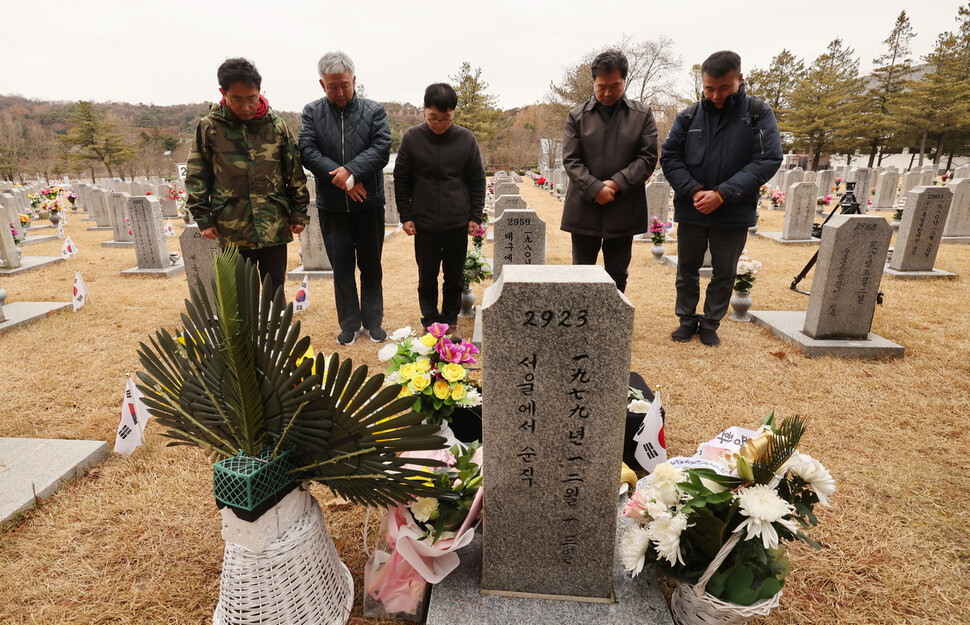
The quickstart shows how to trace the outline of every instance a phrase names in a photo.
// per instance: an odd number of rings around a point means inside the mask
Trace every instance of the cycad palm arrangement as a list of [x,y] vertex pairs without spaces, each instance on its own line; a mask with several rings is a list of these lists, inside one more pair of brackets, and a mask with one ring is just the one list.
[[424,484],[427,474],[414,466],[442,466],[438,461],[398,457],[399,452],[441,449],[445,439],[434,435],[438,427],[421,424],[422,414],[410,411],[415,397],[399,397],[399,385],[383,386],[383,374],[368,378],[366,365],[354,369],[352,361],[340,359],[338,355],[303,358],[310,347],[310,337],[300,338],[300,321],[293,321],[293,306],[285,303],[282,287],[273,294],[268,275],[261,288],[254,265],[239,257],[236,248],[228,248],[215,260],[214,301],[210,301],[203,287],[193,289],[182,318],[184,331],[174,335],[163,329],[138,350],[145,371],[137,373],[146,405],[176,444],[195,445],[226,458],[239,455],[270,460],[291,449],[293,468],[288,472],[294,481],[313,480],[322,482],[347,500],[370,505],[402,504],[417,496],[440,496],[436,490]]

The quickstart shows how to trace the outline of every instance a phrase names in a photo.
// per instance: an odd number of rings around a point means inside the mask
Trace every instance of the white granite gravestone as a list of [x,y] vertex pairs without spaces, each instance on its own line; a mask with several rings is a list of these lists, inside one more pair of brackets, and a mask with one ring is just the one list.
[[493,278],[499,276],[504,265],[510,264],[521,265],[545,265],[546,245],[546,223],[532,210],[509,209],[502,213],[501,217],[497,218],[494,228],[495,233],[494,244]]
[[904,201],[908,194],[908,192],[918,185],[920,177],[920,171],[907,171],[903,176],[898,200]]
[[893,231],[884,218],[873,215],[840,215],[834,215],[824,227],[807,312],[749,311],[750,315],[756,324],[768,328],[778,337],[799,346],[806,357],[832,355],[851,358],[864,358],[880,356],[902,357],[906,351],[903,347],[870,332],[885,259]]
[[497,195],[494,206],[494,213],[495,219],[500,218],[505,210],[524,210],[528,208],[527,204],[524,198],[517,194],[512,195]]
[[935,179],[936,175],[935,167],[931,166],[928,168],[924,168],[920,173],[919,181],[917,186],[932,186]]
[[109,191],[98,188],[90,189],[89,194],[94,217],[97,225],[87,230],[111,230],[111,222],[107,198],[109,194]]
[[794,183],[790,189],[791,194],[786,200],[784,225],[781,238],[781,242],[812,242],[811,232],[813,223],[814,209],[819,191],[817,185],[813,182]]
[[886,272],[893,277],[943,277],[952,278],[956,275],[934,268],[953,194],[949,187],[923,186],[911,190],[907,196],[894,250]]
[[190,293],[196,290],[200,282],[210,302],[214,302],[214,293],[212,282],[214,275],[214,258],[221,253],[221,248],[217,240],[210,239],[203,237],[196,223],[185,227],[179,237],[180,249]]
[[[396,228],[400,223],[400,217],[397,210],[393,176],[386,173],[383,177],[385,203],[384,208],[385,222],[385,226]],[[310,208],[315,210],[315,206]]]
[[[55,257],[41,256],[22,256],[18,250],[11,231],[9,227],[4,227],[0,221],[0,262],[0,275],[15,275],[64,261],[60,256]],[[23,231],[18,222],[14,222],[19,232]],[[4,213],[0,209],[0,214]]]
[[500,182],[495,184],[493,192],[496,198],[500,197],[503,195],[518,195],[520,194],[518,186],[512,182]]
[[860,210],[863,215],[867,212],[868,204],[874,184],[873,172],[871,168],[863,167],[855,170],[854,182],[856,182],[855,189],[855,195],[860,206]]
[[898,183],[899,179],[898,174],[894,171],[887,171],[879,174],[876,183],[876,192],[873,201],[872,209],[891,210],[895,204]]
[[831,169],[828,169],[818,172],[817,181],[819,190],[819,194],[823,196],[828,194],[833,193],[833,188],[835,184],[836,174],[835,170]]
[[956,168],[953,173],[953,180],[965,178],[970,178],[970,163]]
[[800,168],[796,168],[786,172],[783,179],[783,192],[786,198],[786,203],[790,194],[791,186],[796,183],[803,182],[805,173],[804,170]]
[[651,223],[654,216],[663,224],[667,224],[669,217],[670,199],[671,185],[666,182],[655,182],[645,184],[647,207],[647,218],[648,228]]
[[184,265],[180,262],[173,265],[169,255],[159,203],[155,196],[138,196],[128,198],[128,210],[137,262],[137,267],[122,271],[122,275],[149,275],[159,277],[169,277],[184,272]]
[[113,236],[113,240],[102,242],[102,247],[110,248],[113,247],[125,247],[129,248],[134,247],[133,236],[130,231],[130,223],[128,217],[128,202],[131,196],[127,193],[121,192],[113,192],[108,195],[108,207],[112,228]]
[[288,279],[302,280],[305,274],[311,279],[318,279],[333,278],[332,266],[325,248],[320,224],[319,211],[312,205],[308,210],[310,222],[300,235],[300,252],[303,264],[287,274]]
[[623,425],[632,345],[634,308],[601,266],[507,265],[496,283],[486,290],[481,311],[485,351],[483,386],[492,389],[483,409],[484,466],[488,467],[484,504],[488,520],[484,527],[481,592],[501,596],[553,598],[612,603],[617,499],[623,435]]
[[952,181],[948,186],[954,192],[946,224],[943,233],[943,243],[959,243],[970,244],[970,178],[960,178]]

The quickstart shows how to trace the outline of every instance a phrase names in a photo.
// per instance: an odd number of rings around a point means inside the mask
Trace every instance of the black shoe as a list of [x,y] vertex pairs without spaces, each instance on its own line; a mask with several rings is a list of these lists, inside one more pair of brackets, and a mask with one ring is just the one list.
[[710,347],[716,347],[720,345],[720,341],[715,329],[701,327],[698,331],[701,343]]
[[671,333],[671,339],[676,342],[689,342],[693,336],[697,333],[697,324],[682,324],[678,329]]
[[337,342],[342,345],[352,345],[355,341],[358,335],[358,332],[349,330],[341,331],[337,338]]
[[382,328],[379,327],[372,329],[365,330],[373,342],[384,342],[387,338],[387,333]]

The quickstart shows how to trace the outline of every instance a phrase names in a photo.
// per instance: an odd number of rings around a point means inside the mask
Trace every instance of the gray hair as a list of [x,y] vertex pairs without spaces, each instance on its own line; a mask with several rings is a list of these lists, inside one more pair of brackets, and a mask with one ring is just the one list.
[[328,52],[321,57],[318,62],[318,72],[321,78],[326,74],[332,74],[349,73],[354,76],[355,70],[354,63],[346,53],[339,51],[334,51]]

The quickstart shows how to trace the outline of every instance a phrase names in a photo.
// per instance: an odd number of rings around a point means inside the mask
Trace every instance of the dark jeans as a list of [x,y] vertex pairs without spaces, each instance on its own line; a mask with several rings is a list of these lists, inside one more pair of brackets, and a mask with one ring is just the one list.
[[[381,326],[383,318],[382,272],[381,259],[385,228],[383,206],[350,212],[320,211],[320,218],[325,248],[333,270],[335,301],[339,325],[342,331],[358,331],[362,326],[367,329],[375,329]],[[360,269],[360,295],[358,300],[355,266]]]
[[624,293],[628,276],[628,268],[631,260],[633,236],[612,238],[601,238],[593,236],[577,234],[572,234],[572,264],[577,265],[592,265],[596,263],[599,252],[602,247],[605,269],[616,284],[618,290]]
[[287,260],[287,244],[255,249],[239,248],[239,255],[256,265],[261,285],[267,274],[271,278],[274,295],[277,290],[284,285]]
[[[727,311],[735,280],[738,260],[744,248],[748,231],[746,227],[708,227],[679,223],[677,231],[678,263],[677,267],[675,312],[684,326],[698,324],[702,327],[716,330]],[[709,246],[711,253],[712,277],[707,287],[704,305],[704,313],[701,317],[696,314],[700,291],[699,284],[699,271]]]
[[[467,227],[437,232],[416,231],[414,236],[415,256],[419,271],[418,296],[422,318],[421,323],[426,327],[436,322],[440,322],[455,326],[461,307],[461,294],[464,287],[463,274],[468,242]],[[438,309],[438,281],[439,267],[443,274],[443,282],[441,294],[441,313]]]

